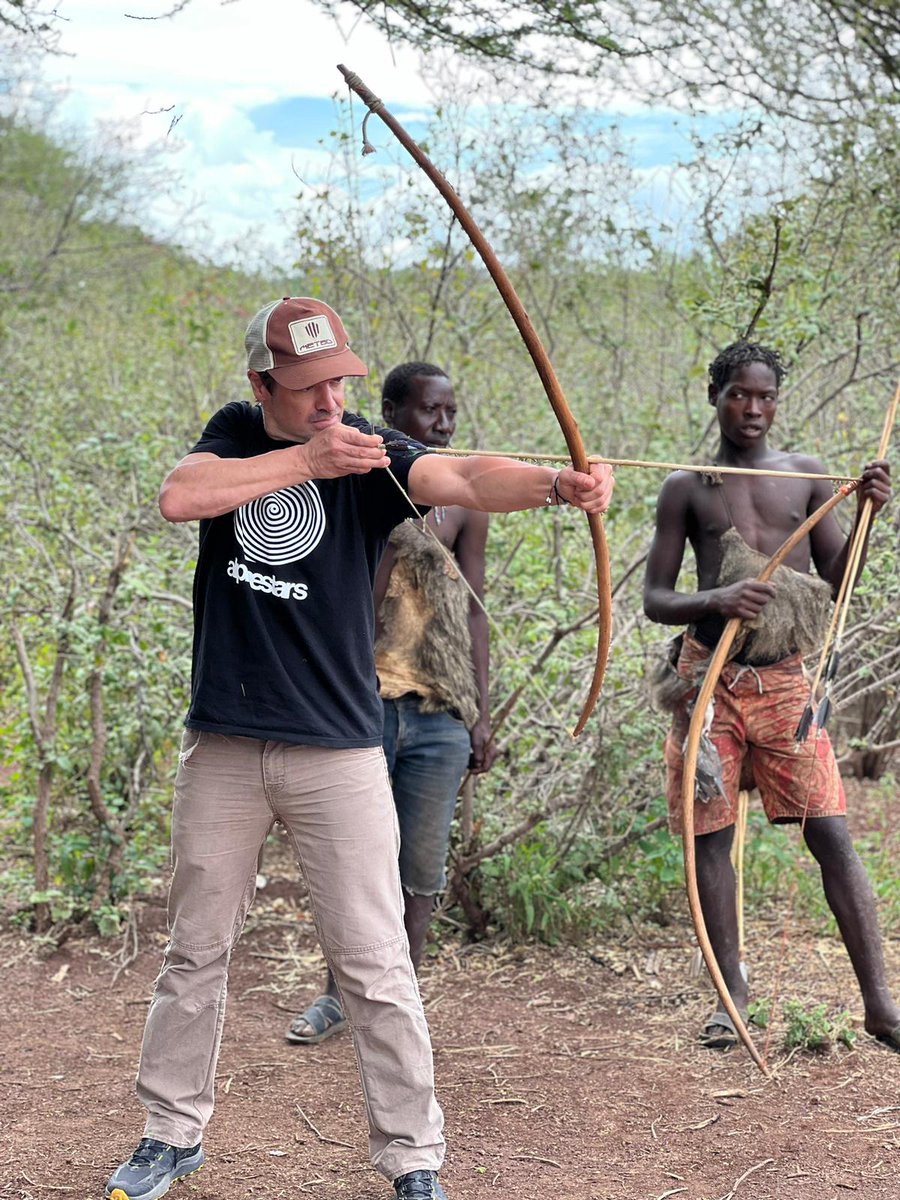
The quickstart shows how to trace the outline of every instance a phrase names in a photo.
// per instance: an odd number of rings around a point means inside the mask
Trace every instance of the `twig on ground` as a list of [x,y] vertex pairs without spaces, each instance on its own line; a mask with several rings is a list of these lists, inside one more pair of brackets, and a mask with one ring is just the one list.
[[[250,1062],[230,1069],[230,1073],[238,1073],[253,1069],[271,1068],[286,1069],[294,1064],[287,1062],[280,1062],[274,1061],[270,1062],[264,1061],[258,1062]],[[216,1077],[221,1078],[222,1072]]]
[[139,944],[137,924],[137,908],[131,903],[123,932],[117,965],[111,978],[110,987],[114,986],[123,972],[137,959],[139,952]]
[[751,1167],[740,1176],[735,1182],[730,1191],[720,1198],[720,1200],[733,1200],[737,1190],[742,1183],[751,1175],[763,1167],[770,1164],[774,1164],[774,1159],[769,1158]]
[[[285,1005],[272,1001],[271,1003],[271,1007],[277,1010],[293,1014],[297,1014],[297,1005]],[[262,988],[257,989],[250,989],[254,991],[259,990],[267,990]]]
[[518,1056],[520,1048],[514,1045],[478,1045],[474,1046],[460,1046],[456,1047],[444,1046],[436,1048],[436,1052],[443,1055],[466,1054],[490,1055],[500,1058],[506,1058]]
[[684,1125],[677,1127],[676,1132],[680,1133],[688,1131],[695,1131],[703,1129],[715,1123],[721,1119],[721,1114],[716,1114],[713,1116],[705,1119],[697,1123]]
[[306,1114],[299,1104],[294,1104],[297,1110],[306,1124],[322,1143],[331,1144],[353,1150],[355,1147],[349,1143],[323,1135]]
[[561,1164],[551,1159],[536,1155],[529,1155],[509,1155],[510,1159],[514,1161],[533,1161],[552,1166],[561,1169]]

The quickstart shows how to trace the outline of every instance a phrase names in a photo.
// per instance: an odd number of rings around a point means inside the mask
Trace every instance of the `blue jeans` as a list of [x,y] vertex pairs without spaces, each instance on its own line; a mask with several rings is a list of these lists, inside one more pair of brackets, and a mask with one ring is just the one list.
[[434,895],[442,890],[446,882],[445,870],[450,831],[457,795],[471,752],[469,733],[461,721],[447,712],[421,713],[419,697],[410,694],[394,700],[384,699],[384,751],[390,776],[400,831],[400,878],[405,890],[414,895]]

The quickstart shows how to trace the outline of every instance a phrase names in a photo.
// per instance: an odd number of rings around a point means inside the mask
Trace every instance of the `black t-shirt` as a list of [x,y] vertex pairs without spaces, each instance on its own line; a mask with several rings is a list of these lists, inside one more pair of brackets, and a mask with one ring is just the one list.
[[[409,502],[385,469],[366,474],[312,481],[278,490],[230,513],[200,521],[199,553],[194,582],[194,634],[191,705],[185,722],[191,729],[337,748],[380,746],[383,720],[374,667],[374,617],[372,591],[374,575],[392,528],[413,513]],[[206,452],[225,458],[249,458],[287,446],[267,436],[259,407],[243,402],[229,404],[213,416],[191,453]],[[343,423],[383,435],[396,479],[405,489],[410,466],[426,448],[402,434],[372,426],[360,417],[345,413]]]

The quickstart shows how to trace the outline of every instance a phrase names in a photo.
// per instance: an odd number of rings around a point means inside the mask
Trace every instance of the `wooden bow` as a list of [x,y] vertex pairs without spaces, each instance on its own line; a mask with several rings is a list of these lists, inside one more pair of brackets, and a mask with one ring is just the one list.
[[[770,1072],[749,1034],[734,1002],[712,948],[701,906],[697,879],[694,822],[695,787],[698,753],[706,710],[712,698],[722,670],[727,662],[732,645],[743,623],[741,618],[735,617],[728,621],[712,656],[704,678],[695,700],[684,755],[682,790],[682,831],[686,886],[690,911],[698,943],[719,997],[737,1032],[754,1061],[767,1077]],[[799,542],[842,500],[858,488],[859,480],[844,485],[794,531],[777,550],[758,576],[759,582],[767,582]]]
[[[449,183],[375,95],[362,82],[359,77],[343,65],[337,65],[348,85],[362,100],[371,112],[378,115],[429,178],[444,198],[480,256],[500,293],[525,343],[562,431],[575,469],[587,473],[590,469],[588,458],[577,424],[565,398],[549,358],[527,313],[491,247]],[[588,695],[573,732],[576,737],[582,732],[593,710],[601,688],[608,658],[611,635],[612,594],[608,548],[602,520],[598,514],[586,514],[590,528],[596,567],[598,598],[598,641],[593,677]]]

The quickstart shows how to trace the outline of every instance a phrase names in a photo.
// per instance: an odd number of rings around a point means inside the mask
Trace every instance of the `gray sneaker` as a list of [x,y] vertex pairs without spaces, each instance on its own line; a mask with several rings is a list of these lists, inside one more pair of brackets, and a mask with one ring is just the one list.
[[200,1169],[204,1162],[204,1155],[201,1143],[189,1148],[181,1148],[150,1138],[143,1138],[128,1161],[118,1167],[106,1184],[105,1195],[111,1200],[159,1200],[168,1190],[172,1183]]
[[436,1172],[425,1170],[417,1170],[396,1178],[394,1184],[397,1200],[447,1200],[447,1196],[441,1186]]

